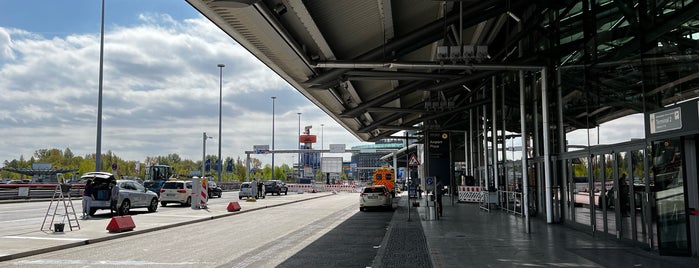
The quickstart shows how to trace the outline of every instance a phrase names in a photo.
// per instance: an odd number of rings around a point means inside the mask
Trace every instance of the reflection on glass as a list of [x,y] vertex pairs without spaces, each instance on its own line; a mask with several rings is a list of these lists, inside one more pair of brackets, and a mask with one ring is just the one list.
[[679,138],[653,142],[653,157],[654,169],[653,184],[657,210],[659,249],[662,254],[675,255],[684,255],[689,254],[688,238],[687,231],[687,216],[685,213],[684,192],[682,171],[681,143]]
[[647,199],[648,193],[646,190],[647,182],[644,175],[645,170],[645,166],[643,161],[644,157],[644,150],[639,150],[637,151],[633,151],[631,155],[632,175],[629,179],[631,183],[629,186],[634,198],[630,198],[631,205],[629,209],[630,209],[632,219],[631,226],[635,230],[634,237],[626,236],[640,242],[647,243],[648,241],[648,231],[646,219],[646,215],[649,215],[648,211],[649,207],[643,202]]
[[575,222],[587,225],[591,225],[591,218],[590,195],[591,191],[590,187],[588,165],[589,163],[588,158],[574,158],[571,163],[573,176],[573,194],[572,198],[574,202],[574,213],[573,217]]

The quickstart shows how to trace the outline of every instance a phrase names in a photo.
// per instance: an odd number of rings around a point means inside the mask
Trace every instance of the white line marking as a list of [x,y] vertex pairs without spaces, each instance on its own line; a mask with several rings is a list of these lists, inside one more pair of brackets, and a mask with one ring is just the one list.
[[83,241],[88,239],[86,238],[63,238],[43,237],[38,237],[18,236],[0,236],[0,238],[15,239],[21,239],[40,240],[47,240],[66,241]]
[[184,266],[189,266],[194,265],[209,266],[215,263],[197,262],[189,262],[167,263],[156,262],[146,261],[102,261],[80,260],[60,260],[44,259],[42,260],[31,260],[21,261],[15,262],[15,264],[24,265],[93,265],[116,266]]

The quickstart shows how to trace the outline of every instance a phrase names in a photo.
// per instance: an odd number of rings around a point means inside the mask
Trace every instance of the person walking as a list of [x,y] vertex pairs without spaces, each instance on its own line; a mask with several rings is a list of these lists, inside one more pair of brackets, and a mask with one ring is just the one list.
[[440,217],[443,215],[443,208],[442,197],[444,193],[444,187],[441,181],[440,180],[437,184],[435,191],[435,195],[437,206],[437,210]]
[[118,205],[119,195],[119,191],[120,189],[115,180],[110,183],[111,184],[110,205],[110,213],[113,217],[116,211],[116,215],[120,215],[117,205]]
[[257,194],[257,198],[262,198],[264,195],[264,183],[260,180],[257,185],[257,190],[258,188]]
[[92,200],[94,200],[93,187],[93,181],[90,179],[88,179],[85,185],[85,188],[83,192],[83,198],[82,202],[83,208],[83,220],[86,220],[91,218],[90,213]]

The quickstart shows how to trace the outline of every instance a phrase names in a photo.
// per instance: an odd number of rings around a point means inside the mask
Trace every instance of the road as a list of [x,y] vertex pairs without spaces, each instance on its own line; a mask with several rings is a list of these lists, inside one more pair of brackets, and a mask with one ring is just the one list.
[[[28,257],[0,262],[0,267],[135,267],[343,267],[369,267],[374,259],[392,216],[393,211],[359,212],[357,193],[341,193],[321,198],[279,206],[269,207],[232,216],[119,238],[103,242],[85,245]],[[5,215],[15,215],[24,208],[19,208],[14,204],[2,204],[0,208],[1,224],[13,222],[12,217]],[[159,207],[157,214],[168,214],[169,210],[188,210],[188,207]],[[45,210],[46,203],[28,205],[32,209]],[[284,196],[268,196],[267,199],[283,200]],[[228,201],[224,199],[211,199],[211,203]],[[76,209],[81,202],[75,202]],[[24,220],[14,219],[19,222]]]

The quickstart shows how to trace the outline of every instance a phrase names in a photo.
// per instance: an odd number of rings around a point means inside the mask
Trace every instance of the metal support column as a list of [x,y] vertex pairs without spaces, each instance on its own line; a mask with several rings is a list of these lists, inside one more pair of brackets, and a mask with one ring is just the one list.
[[549,121],[547,88],[548,90],[547,75],[547,70],[545,67],[541,69],[542,101],[543,147],[544,145],[544,165],[545,195],[546,215],[547,223],[553,223],[552,199],[551,168],[550,146],[549,131],[550,133]]
[[529,204],[528,200],[529,196],[527,170],[527,140],[525,104],[525,93],[524,72],[520,70],[519,73],[520,95],[520,126],[521,130],[522,150],[521,162],[522,168],[522,181],[523,195],[522,200],[519,205],[523,207],[525,218],[525,229],[527,233],[531,232],[530,228],[529,209],[528,204]]
[[497,127],[497,109],[496,78],[494,75],[491,79],[492,85],[491,91],[492,99],[491,107],[492,127],[491,133],[492,137],[492,157],[493,177],[495,189],[499,190],[498,168],[498,164]]

